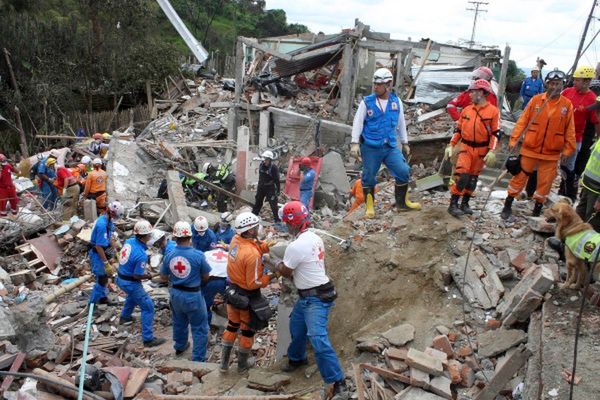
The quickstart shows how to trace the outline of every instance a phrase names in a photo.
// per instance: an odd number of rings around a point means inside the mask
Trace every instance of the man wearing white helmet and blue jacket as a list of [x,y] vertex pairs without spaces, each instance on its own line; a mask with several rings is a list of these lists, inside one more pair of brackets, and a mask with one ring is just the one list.
[[215,233],[209,228],[209,224],[207,219],[203,216],[198,216],[194,221],[192,228],[192,243],[194,248],[203,252],[211,250],[215,247],[217,241]]
[[231,223],[233,220],[233,216],[231,212],[227,211],[221,214],[221,220],[217,225],[214,230],[215,235],[217,244],[222,244],[229,245],[231,241],[235,234],[235,230],[231,227]]
[[[396,180],[395,190],[396,207],[398,211],[420,210],[420,204],[409,201],[408,196],[408,187],[410,168],[405,158],[410,154],[402,103],[392,89],[393,77],[391,72],[385,68],[376,69],[373,79],[374,93],[364,98],[361,102],[354,118],[352,131],[351,146],[351,154],[356,158],[362,157],[362,182],[366,208],[365,217],[374,218],[374,189],[377,182],[376,175],[383,162]],[[401,151],[397,146],[400,139]]]

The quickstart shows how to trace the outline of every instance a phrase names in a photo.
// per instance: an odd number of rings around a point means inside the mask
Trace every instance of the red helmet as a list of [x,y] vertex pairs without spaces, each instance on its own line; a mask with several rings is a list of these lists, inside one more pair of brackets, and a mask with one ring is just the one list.
[[282,210],[282,214],[281,218],[283,222],[294,226],[298,226],[308,222],[309,212],[302,202],[298,201],[292,201],[285,204]]
[[0,153],[0,162],[3,162],[7,160],[6,156],[5,155]]
[[102,133],[98,133],[98,132],[94,134],[93,137],[94,140],[103,140],[103,138]]
[[304,157],[303,159],[302,157],[301,164],[302,166],[306,166],[310,167],[311,165],[311,159],[308,157]]
[[469,92],[471,90],[483,90],[489,93],[493,92],[492,91],[490,83],[486,80],[482,79],[477,79],[479,80],[472,81],[468,88]]
[[493,73],[491,69],[487,67],[482,66],[474,70],[472,75],[474,80],[483,79],[488,80],[486,81],[491,81],[493,77]]

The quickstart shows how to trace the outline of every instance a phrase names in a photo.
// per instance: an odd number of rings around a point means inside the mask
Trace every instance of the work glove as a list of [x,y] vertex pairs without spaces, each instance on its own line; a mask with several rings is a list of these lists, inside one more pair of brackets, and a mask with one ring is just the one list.
[[444,155],[444,156],[447,160],[448,159],[452,158],[453,154],[454,146],[450,144],[445,148]]
[[485,165],[491,168],[495,166],[496,162],[496,156],[494,151],[490,151],[485,155],[484,160]]
[[265,242],[269,248],[273,247],[274,246],[278,243],[278,241],[274,239],[270,239]]
[[104,264],[105,271],[108,276],[110,277],[114,276],[115,272],[113,265],[109,262],[107,260]]
[[360,147],[359,143],[351,143],[350,152],[351,156],[352,156],[357,159],[361,158],[360,157]]
[[405,158],[409,156],[410,154],[410,147],[408,143],[404,143],[406,144],[402,144],[402,152]]

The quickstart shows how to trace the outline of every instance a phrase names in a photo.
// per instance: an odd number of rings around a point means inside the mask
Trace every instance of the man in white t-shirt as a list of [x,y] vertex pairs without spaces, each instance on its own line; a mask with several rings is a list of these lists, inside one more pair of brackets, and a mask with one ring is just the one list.
[[319,371],[326,385],[332,385],[333,399],[343,399],[348,393],[340,363],[328,337],[328,316],[334,300],[337,295],[333,284],[325,273],[324,244],[321,238],[313,232],[308,230],[309,222],[309,213],[306,207],[300,201],[291,201],[284,205],[281,215],[282,221],[286,223],[289,233],[296,239],[286,247],[283,261],[273,268],[277,272],[286,277],[292,278],[300,296],[294,307],[290,316],[290,331],[292,340],[287,352],[288,364],[283,371],[290,372],[307,364],[307,355],[306,346],[308,339],[312,346]]

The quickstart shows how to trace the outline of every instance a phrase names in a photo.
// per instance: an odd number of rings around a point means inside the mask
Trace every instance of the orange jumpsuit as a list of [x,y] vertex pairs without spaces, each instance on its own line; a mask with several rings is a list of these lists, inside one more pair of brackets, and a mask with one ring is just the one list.
[[[355,199],[348,213],[352,212],[359,207],[364,203],[364,195],[363,191],[362,182],[360,178],[355,181],[352,187],[350,193],[351,197],[354,197]],[[374,190],[376,194],[378,191],[377,186]]]
[[508,145],[514,147],[524,133],[523,143],[520,151],[522,171],[510,180],[508,190],[508,195],[513,198],[519,195],[525,186],[529,176],[537,167],[537,186],[533,198],[539,203],[544,203],[557,173],[557,162],[561,156],[568,157],[576,150],[576,143],[573,108],[572,103],[564,96],[549,100],[544,108],[543,104],[548,96],[544,93],[535,96],[531,99],[515,126]]
[[495,150],[498,143],[499,127],[499,113],[497,108],[489,103],[481,105],[470,104],[462,110],[455,132],[450,142],[453,147],[461,140],[460,152],[457,159],[454,178],[454,183],[450,186],[451,194],[460,196],[465,195],[470,197],[476,188],[478,177],[484,166],[484,158],[489,150]]
[[103,212],[106,207],[106,201],[107,197],[106,193],[107,173],[101,169],[96,169],[89,173],[86,179],[84,191],[84,198],[96,199],[96,206],[99,213]]
[[[270,277],[264,274],[264,268],[262,262],[262,255],[268,253],[269,249],[268,245],[264,242],[253,239],[246,239],[239,235],[235,235],[230,244],[227,268],[227,274],[232,284],[233,284],[244,290],[256,290],[267,286],[270,281]],[[223,342],[233,344],[238,336],[238,330],[242,330],[239,344],[241,349],[251,349],[253,345],[255,331],[249,327],[251,317],[248,309],[244,310],[238,309],[228,304],[227,306],[228,322],[227,328],[223,334]]]

